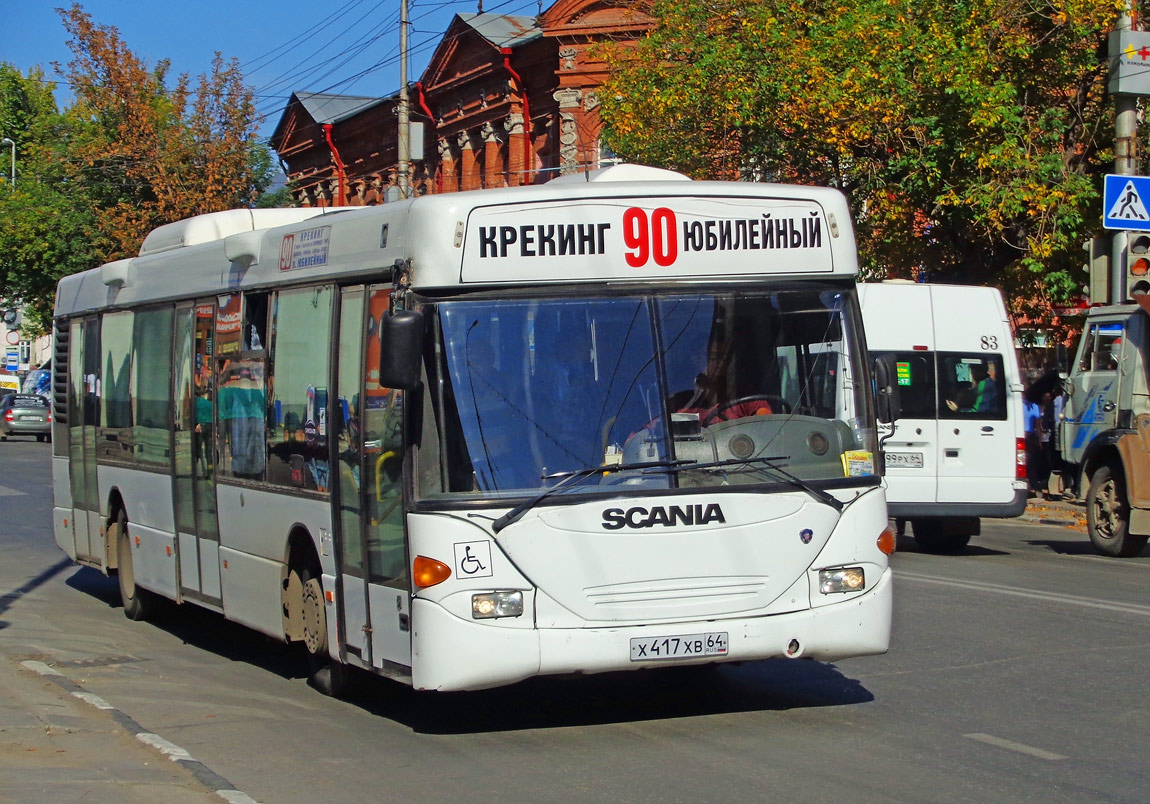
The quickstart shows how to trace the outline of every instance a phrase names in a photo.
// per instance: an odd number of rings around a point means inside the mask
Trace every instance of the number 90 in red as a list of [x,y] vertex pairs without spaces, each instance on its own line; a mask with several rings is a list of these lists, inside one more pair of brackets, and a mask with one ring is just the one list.
[[644,267],[652,258],[659,267],[668,267],[676,261],[678,248],[676,219],[673,211],[667,208],[655,208],[649,217],[644,209],[632,207],[627,209],[623,216],[623,237],[627,248],[632,250],[625,254],[627,265],[637,268]]

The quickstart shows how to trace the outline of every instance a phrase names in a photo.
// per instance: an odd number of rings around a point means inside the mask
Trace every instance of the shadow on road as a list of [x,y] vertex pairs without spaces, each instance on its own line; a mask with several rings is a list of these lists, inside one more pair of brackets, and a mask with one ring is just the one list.
[[[1010,555],[1008,551],[995,550],[981,546],[976,543],[970,543],[963,550],[953,555],[960,557],[977,557]],[[900,553],[914,553],[930,555],[927,551],[922,550],[910,533],[897,537],[896,546],[896,556]],[[977,535],[971,541],[977,540]]]
[[[78,566],[76,572],[65,581],[66,585],[103,602],[110,608],[117,608],[121,606],[121,602],[117,580],[114,576],[106,576],[98,570],[90,567]],[[72,563],[66,560],[69,565]]]
[[355,703],[371,713],[403,723],[417,732],[433,734],[460,734],[571,727],[755,711],[852,705],[872,701],[874,696],[857,681],[842,675],[834,665],[815,661],[777,659],[736,665],[669,668],[566,678],[537,678],[494,690],[465,693],[421,693],[382,679],[365,679]]
[[[0,614],[7,612],[13,604],[32,591],[46,583],[53,578],[74,565],[70,559],[65,558],[48,567],[13,591],[0,596]],[[7,627],[7,621],[0,619],[0,629]]]
[[[165,631],[192,647],[213,653],[228,660],[247,663],[287,679],[298,679],[306,676],[306,664],[300,647],[287,645],[227,619],[221,615],[195,605],[178,605],[171,601],[160,598],[155,601],[154,615],[149,616],[148,625]],[[109,577],[92,568],[82,568],[66,581],[69,586],[105,603],[109,608],[122,609],[122,604],[117,579],[113,576]]]
[[[1082,555],[1104,557],[1096,551],[1088,538],[1073,540],[1040,539],[1028,540],[1027,543],[1036,546],[1046,547],[1056,553],[1063,555]],[[1150,556],[1150,546],[1144,548],[1140,556],[1145,557]],[[1123,561],[1128,559],[1115,558],[1114,561]]]
[[[357,671],[356,694],[349,702],[374,715],[395,720],[422,734],[463,734],[580,726],[743,712],[853,705],[872,701],[874,697],[860,682],[845,676],[832,664],[809,660],[776,659],[735,665],[707,665],[556,678],[534,678],[508,687],[469,693],[421,693],[399,683]],[[278,642],[197,606],[162,602],[150,624],[175,636],[188,645],[232,661],[243,662],[286,679],[302,679],[307,673],[302,647]],[[121,606],[116,579],[85,567],[66,580],[68,585],[116,609]],[[66,560],[52,569],[56,572],[73,565]],[[310,688],[306,694],[321,695]]]

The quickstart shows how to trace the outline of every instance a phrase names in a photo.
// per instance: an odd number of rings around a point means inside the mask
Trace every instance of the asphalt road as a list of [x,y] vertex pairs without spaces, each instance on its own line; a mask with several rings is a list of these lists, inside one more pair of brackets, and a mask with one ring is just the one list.
[[[896,556],[894,642],[888,655],[828,663],[780,660],[732,667],[615,674],[577,679],[541,679],[477,694],[418,694],[374,678],[354,702],[326,699],[306,686],[300,654],[213,615],[187,607],[171,611],[159,623],[133,623],[122,617],[114,580],[68,563],[52,542],[50,523],[50,445],[16,440],[0,447],[0,672],[28,674],[20,662],[41,661],[146,729],[186,751],[248,796],[264,804],[398,802],[935,802],[1076,804],[1150,801],[1150,700],[1143,690],[1150,660],[1150,552],[1132,560],[1095,556],[1081,530],[1044,524],[988,521],[961,557],[919,554],[907,539]],[[169,782],[172,802],[204,790],[190,774]],[[159,752],[117,753],[120,763],[168,762]],[[0,734],[13,710],[0,705]]]

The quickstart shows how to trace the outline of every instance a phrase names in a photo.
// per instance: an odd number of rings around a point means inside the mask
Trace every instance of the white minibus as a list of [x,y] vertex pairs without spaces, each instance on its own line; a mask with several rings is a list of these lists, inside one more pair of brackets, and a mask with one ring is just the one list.
[[893,518],[910,521],[916,543],[922,550],[944,553],[961,551],[980,530],[980,517],[1017,517],[1026,509],[1027,491],[1021,381],[1010,324],[1000,292],[996,288],[889,281],[858,285],[870,354],[895,361],[901,413],[884,443],[888,505]]

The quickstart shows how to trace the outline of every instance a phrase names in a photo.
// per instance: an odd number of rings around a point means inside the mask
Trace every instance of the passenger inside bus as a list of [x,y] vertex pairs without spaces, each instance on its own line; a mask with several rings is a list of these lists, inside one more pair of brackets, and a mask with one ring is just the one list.
[[984,364],[976,364],[971,366],[971,386],[960,394],[958,400],[946,399],[946,405],[952,412],[970,412],[983,413],[995,411],[998,405],[998,389],[997,368],[994,360]]

